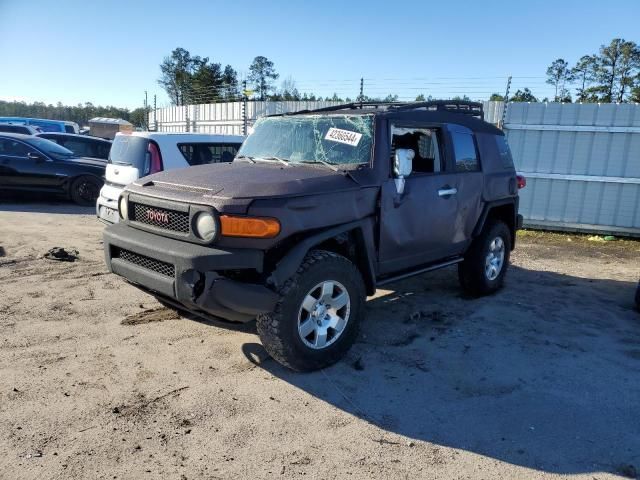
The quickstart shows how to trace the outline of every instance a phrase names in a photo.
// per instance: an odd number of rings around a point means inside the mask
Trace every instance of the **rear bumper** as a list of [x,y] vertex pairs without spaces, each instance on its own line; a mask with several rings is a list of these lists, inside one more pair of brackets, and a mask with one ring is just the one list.
[[259,250],[244,249],[222,250],[168,238],[142,231],[121,223],[108,226],[103,232],[106,263],[110,271],[124,277],[145,289],[176,301],[187,310],[214,315],[230,321],[243,322],[249,321],[259,314],[273,310],[278,298],[277,294],[262,284],[245,283],[227,278],[221,272],[232,270],[254,270],[261,273],[263,265],[263,252]]

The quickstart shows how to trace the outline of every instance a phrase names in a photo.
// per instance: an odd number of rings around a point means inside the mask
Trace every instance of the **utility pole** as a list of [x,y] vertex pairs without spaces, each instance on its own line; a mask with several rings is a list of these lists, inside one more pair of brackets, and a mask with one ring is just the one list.
[[364,87],[364,81],[363,77],[361,77],[360,82],[360,92],[359,96],[360,104],[360,108],[362,108],[362,104],[364,99],[364,93],[363,95]]
[[246,136],[248,131],[247,112],[247,99],[248,101],[247,92],[247,82],[245,79],[242,83],[243,87],[242,98],[242,104],[241,109],[243,125],[243,135]]
[[148,94],[147,90],[145,90],[144,109],[145,114],[144,123],[143,127],[147,130],[148,130],[149,123],[149,119],[148,98]]
[[158,95],[154,94],[154,131],[158,132],[157,108],[157,96]]
[[508,106],[509,94],[512,80],[512,76],[508,76],[507,84],[504,99],[504,105],[501,119],[498,126],[501,130],[504,126],[504,124],[506,116]]

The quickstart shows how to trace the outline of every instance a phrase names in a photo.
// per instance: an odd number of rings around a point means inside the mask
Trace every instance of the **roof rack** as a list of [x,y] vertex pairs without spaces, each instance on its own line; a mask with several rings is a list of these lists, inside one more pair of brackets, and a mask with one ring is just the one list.
[[368,108],[384,108],[389,110],[404,111],[421,109],[425,109],[431,111],[445,111],[451,113],[461,114],[474,116],[482,120],[484,119],[483,104],[480,102],[475,102],[463,100],[434,100],[436,101],[414,102],[354,102],[348,103],[316,109],[299,111],[273,115],[271,116],[276,116],[294,114],[316,113],[345,110],[352,110]]

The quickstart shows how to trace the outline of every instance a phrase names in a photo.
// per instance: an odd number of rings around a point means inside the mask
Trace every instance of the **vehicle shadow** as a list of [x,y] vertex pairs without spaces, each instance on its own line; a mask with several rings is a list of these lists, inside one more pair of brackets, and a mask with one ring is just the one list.
[[12,195],[4,194],[0,196],[0,212],[14,212],[37,213],[62,214],[95,215],[95,206],[81,206],[57,197],[49,196],[41,194],[10,194]]
[[[586,279],[554,273],[511,267],[505,288],[496,295],[475,300],[460,296],[454,268],[404,281],[368,302],[367,314],[359,338],[347,358],[330,368],[309,374],[295,374],[269,359],[261,345],[253,343],[243,345],[244,356],[271,374],[348,413],[373,424],[386,432],[468,451],[539,471],[563,474],[602,472],[626,473],[640,467],[640,316],[633,309],[634,282]],[[390,436],[386,440],[400,441]]]

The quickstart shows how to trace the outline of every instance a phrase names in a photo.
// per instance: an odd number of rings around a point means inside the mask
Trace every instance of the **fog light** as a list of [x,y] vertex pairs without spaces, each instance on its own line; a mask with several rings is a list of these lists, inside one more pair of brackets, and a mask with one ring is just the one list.
[[119,213],[121,218],[125,220],[129,219],[128,218],[128,208],[127,201],[125,197],[120,197],[119,202]]
[[217,224],[215,219],[213,215],[207,212],[199,212],[195,220],[196,233],[198,237],[207,242],[212,241],[216,235],[217,231]]

